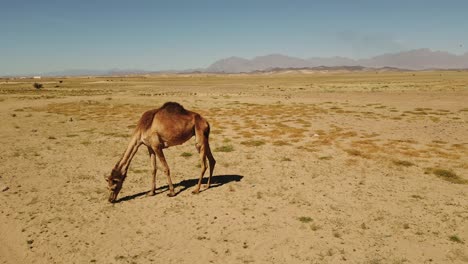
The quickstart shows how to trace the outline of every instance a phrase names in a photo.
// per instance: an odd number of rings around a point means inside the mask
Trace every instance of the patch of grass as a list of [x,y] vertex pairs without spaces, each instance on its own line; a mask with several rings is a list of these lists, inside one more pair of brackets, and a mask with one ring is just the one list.
[[280,160],[283,161],[293,161],[291,159],[287,157],[284,157]]
[[402,160],[393,160],[393,164],[398,166],[402,166],[407,167],[414,166],[415,164],[411,162]]
[[57,138],[53,136],[49,136],[48,139],[53,140],[55,140]]
[[349,155],[353,156],[365,158],[369,158],[369,155],[363,153],[359,150],[353,149],[347,149],[345,150]]
[[310,217],[302,216],[298,218],[299,221],[303,223],[308,223],[314,220]]
[[225,145],[215,148],[215,151],[220,152],[230,152],[234,151],[234,147],[231,145]]
[[431,173],[442,179],[452,183],[459,184],[468,184],[468,180],[466,180],[462,178],[454,172],[451,170],[440,168],[428,168],[425,173]]
[[83,141],[80,143],[85,146],[87,146],[91,144],[91,141],[87,140]]
[[330,156],[322,156],[317,159],[321,160],[330,160],[333,158]]
[[280,146],[291,145],[291,144],[285,141],[281,140],[276,140],[278,141],[275,141],[274,140],[273,145],[278,146]]
[[67,134],[66,137],[72,138],[73,137],[77,137],[80,135],[74,134]]
[[241,142],[242,145],[254,147],[253,146],[257,147],[255,146],[260,146],[265,144],[265,141],[261,140],[247,140],[249,141],[245,141]]
[[193,154],[189,152],[184,152],[180,155],[183,157],[191,157]]
[[418,199],[422,199],[425,198],[419,195],[411,195],[411,198]]
[[461,239],[456,235],[451,235],[453,236],[449,236],[449,239],[450,241],[462,244],[464,244],[463,240]]

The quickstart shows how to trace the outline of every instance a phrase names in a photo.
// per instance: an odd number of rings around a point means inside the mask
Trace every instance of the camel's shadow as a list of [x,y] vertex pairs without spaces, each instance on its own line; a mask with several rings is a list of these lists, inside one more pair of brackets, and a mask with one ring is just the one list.
[[[210,189],[218,187],[230,182],[236,181],[237,182],[241,180],[245,176],[237,175],[215,175],[217,176],[212,176]],[[183,187],[178,190],[176,188],[176,196],[189,188],[194,186],[198,184],[198,178],[194,179],[184,180],[178,183],[173,184],[174,188],[181,186]],[[146,195],[150,190],[142,192],[125,196],[117,200],[116,203],[132,200],[139,197]],[[164,193],[168,191],[168,185],[164,185],[156,189],[156,194]],[[208,179],[207,177],[203,177],[202,184],[206,184]],[[200,192],[205,191],[202,186]]]

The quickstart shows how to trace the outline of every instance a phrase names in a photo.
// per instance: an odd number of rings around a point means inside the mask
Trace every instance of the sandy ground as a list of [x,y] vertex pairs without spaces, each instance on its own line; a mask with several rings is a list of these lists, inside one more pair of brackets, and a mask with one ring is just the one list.
[[[467,263],[468,257],[468,80],[456,72],[445,83],[436,72],[414,81],[411,73],[389,73],[377,81],[375,77],[346,75],[259,77],[226,76],[212,81],[213,76],[183,76],[142,79],[132,78],[48,79],[43,91],[34,91],[31,80],[0,82],[1,147],[0,172],[0,263]],[[125,149],[134,126],[143,111],[159,106],[166,101],[177,101],[205,116],[212,125],[211,143],[217,163],[213,187],[196,195],[191,194],[200,170],[193,139],[182,145],[165,150],[178,196],[168,198],[166,180],[162,170],[158,171],[156,196],[145,196],[150,187],[150,164],[146,148],[142,147],[134,159],[117,203],[108,204],[105,178]]]

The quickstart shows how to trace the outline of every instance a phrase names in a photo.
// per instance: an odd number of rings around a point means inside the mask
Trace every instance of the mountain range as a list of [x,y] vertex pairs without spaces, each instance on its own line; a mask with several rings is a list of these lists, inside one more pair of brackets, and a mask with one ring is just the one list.
[[390,53],[381,55],[366,59],[354,59],[343,57],[314,57],[305,59],[278,54],[272,54],[248,59],[237,57],[231,57],[218,60],[206,68],[182,70],[153,71],[138,69],[114,69],[106,70],[76,69],[52,72],[31,74],[29,75],[52,76],[94,76],[98,75],[102,76],[117,75],[156,74],[195,73],[245,73],[259,71],[278,71],[282,69],[313,69],[320,70],[328,68],[331,70],[342,67],[352,70],[363,70],[367,68],[380,68],[410,70],[449,69],[468,69],[468,52],[462,55],[452,54],[448,52],[438,51],[433,51],[426,48],[394,53]]
[[256,57],[250,60],[238,57],[230,57],[216,61],[203,71],[207,72],[220,73],[236,73],[258,71],[263,71],[278,68],[313,68],[325,66],[326,67],[349,66],[360,66],[370,68],[381,68],[385,67],[412,70],[443,69],[468,69],[468,52],[462,55],[457,55],[441,51],[433,51],[429,49],[417,49],[403,52],[385,54],[366,59],[352,59],[344,57],[332,57],[326,58],[316,57],[304,59],[277,54]]

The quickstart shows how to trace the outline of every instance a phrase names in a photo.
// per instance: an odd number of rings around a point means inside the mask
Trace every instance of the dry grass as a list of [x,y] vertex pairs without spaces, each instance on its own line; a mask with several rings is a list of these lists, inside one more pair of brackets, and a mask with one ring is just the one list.
[[261,146],[265,144],[265,141],[261,140],[247,140],[249,141],[244,141],[240,142],[241,144],[246,146],[253,147]]
[[215,151],[218,152],[230,152],[234,151],[234,147],[231,145],[225,145],[215,148]]
[[468,180],[464,179],[451,170],[450,169],[438,168],[427,168],[426,171],[426,173],[431,173],[444,180],[452,183],[459,184],[468,184]]
[[407,167],[414,166],[415,164],[411,162],[402,160],[394,160],[392,161],[394,165],[399,166]]

